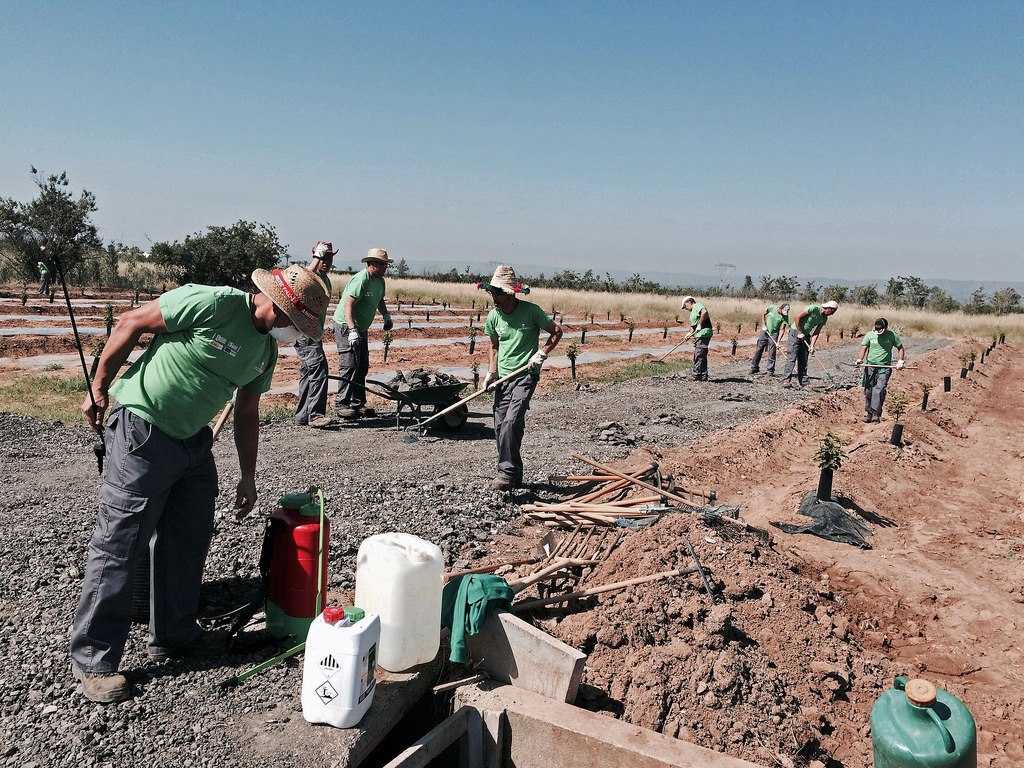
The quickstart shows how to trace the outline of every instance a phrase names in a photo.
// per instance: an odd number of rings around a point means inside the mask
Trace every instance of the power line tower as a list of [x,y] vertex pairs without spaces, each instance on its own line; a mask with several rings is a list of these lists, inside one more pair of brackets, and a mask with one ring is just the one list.
[[736,265],[729,263],[719,263],[715,265],[719,275],[719,288],[724,291],[726,287],[730,284],[730,281],[736,270]]

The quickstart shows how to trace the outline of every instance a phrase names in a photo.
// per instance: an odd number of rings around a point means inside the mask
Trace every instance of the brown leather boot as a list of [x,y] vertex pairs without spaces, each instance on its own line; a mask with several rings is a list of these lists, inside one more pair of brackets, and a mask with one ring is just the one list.
[[103,704],[127,701],[132,695],[130,683],[122,673],[105,673],[87,674],[73,667],[73,674],[81,683],[84,696],[90,701]]

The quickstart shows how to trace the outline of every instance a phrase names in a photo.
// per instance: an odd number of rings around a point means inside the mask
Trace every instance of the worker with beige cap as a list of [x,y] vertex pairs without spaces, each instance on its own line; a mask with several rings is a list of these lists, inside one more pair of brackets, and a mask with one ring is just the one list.
[[[89,546],[80,600],[74,620],[70,646],[73,671],[87,699],[103,704],[130,698],[130,683],[118,671],[130,627],[131,575],[144,546],[151,552],[151,616],[148,654],[158,661],[190,653],[203,638],[196,620],[203,569],[213,529],[218,477],[211,448],[213,439],[208,423],[236,392],[234,432],[240,472],[233,505],[238,519],[251,512],[257,497],[255,477],[258,442],[260,397],[270,388],[280,343],[293,343],[297,336],[321,336],[329,298],[322,281],[304,267],[255,270],[251,277],[259,291],[254,294],[231,288],[186,284],[121,316],[103,350],[92,386],[92,400],[87,395],[81,408],[89,425],[103,434],[106,454],[97,521]],[[115,376],[145,332],[154,335],[144,354],[111,386]],[[103,426],[110,394],[119,404]]]
[[690,312],[689,319],[691,330],[688,336],[692,338],[694,343],[693,364],[692,373],[694,381],[708,381],[708,356],[713,330],[709,314],[705,305],[692,296],[685,296],[682,301],[682,308]]
[[822,328],[825,326],[829,317],[837,311],[839,306],[836,301],[828,301],[821,304],[810,304],[801,312],[791,326],[789,334],[786,365],[784,371],[785,382],[784,387],[793,388],[792,380],[795,375],[801,388],[806,382],[809,356],[814,354],[815,344]]
[[384,248],[372,248],[362,260],[367,266],[351,278],[342,293],[334,318],[335,339],[339,356],[339,387],[336,397],[336,407],[339,417],[353,420],[373,413],[366,407],[365,379],[369,369],[368,332],[376,313],[381,312],[384,331],[392,330],[393,323],[385,302],[385,274],[392,261]]
[[[498,456],[498,472],[492,484],[493,490],[506,491],[522,485],[524,469],[521,450],[525,429],[525,419],[544,361],[562,337],[562,328],[537,305],[518,298],[517,294],[529,293],[529,289],[517,277],[511,266],[499,265],[490,282],[479,286],[491,294],[495,307],[488,313],[484,329],[491,342],[488,373],[484,382],[484,388],[519,371],[529,365],[529,369],[495,385],[493,413]],[[539,335],[542,330],[549,334],[543,348],[539,350]]]
[[[299,385],[295,421],[300,425],[315,424],[326,415],[329,368],[321,337],[302,336],[295,342],[294,347],[299,360]],[[317,240],[312,249],[312,258],[307,268],[324,281],[325,287],[330,293],[329,273],[333,265],[333,258],[338,253],[331,242]]]

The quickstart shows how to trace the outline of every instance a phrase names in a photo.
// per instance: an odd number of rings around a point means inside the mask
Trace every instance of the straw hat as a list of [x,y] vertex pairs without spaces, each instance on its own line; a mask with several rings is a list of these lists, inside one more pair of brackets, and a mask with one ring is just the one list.
[[683,297],[681,304],[681,308],[685,308],[685,306],[688,302],[692,302],[696,303],[696,299],[693,295],[688,295]]
[[252,273],[252,282],[265,294],[287,315],[294,325],[303,335],[316,339],[322,338],[324,322],[329,302],[329,294],[325,289],[324,282],[307,268],[297,265],[293,265],[284,270],[276,268],[270,271],[258,269]]
[[325,260],[334,256],[340,251],[333,249],[333,244],[329,241],[317,240],[311,250],[312,255],[316,259],[320,259]]
[[496,269],[488,286],[497,289],[509,294],[528,293],[529,289],[518,278],[513,268],[507,265],[499,265]]
[[386,265],[393,263],[386,249],[380,248],[370,248],[366,256],[362,260],[365,264],[372,261],[382,263]]

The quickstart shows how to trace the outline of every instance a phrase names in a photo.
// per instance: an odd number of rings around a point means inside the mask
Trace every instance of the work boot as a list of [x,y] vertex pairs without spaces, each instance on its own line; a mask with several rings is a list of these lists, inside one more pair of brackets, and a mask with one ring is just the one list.
[[372,417],[376,416],[376,411],[372,407],[362,406],[357,409],[360,413],[363,417]]
[[503,476],[499,476],[493,480],[490,486],[492,490],[504,492],[510,491],[514,488],[514,484],[512,480]]
[[116,672],[91,674],[83,672],[76,667],[72,666],[73,676],[81,682],[83,695],[91,702],[104,704],[127,701],[132,695],[130,683],[124,675]]
[[874,420],[872,414],[868,413],[867,413],[864,418],[864,423],[870,423]]
[[357,420],[362,415],[360,409],[349,407],[340,409],[337,412],[338,417],[347,420]]
[[201,629],[197,625],[194,637],[191,641],[165,645],[150,643],[147,648],[147,654],[153,661],[162,662],[173,659],[180,659],[197,655],[210,645],[211,633]]

